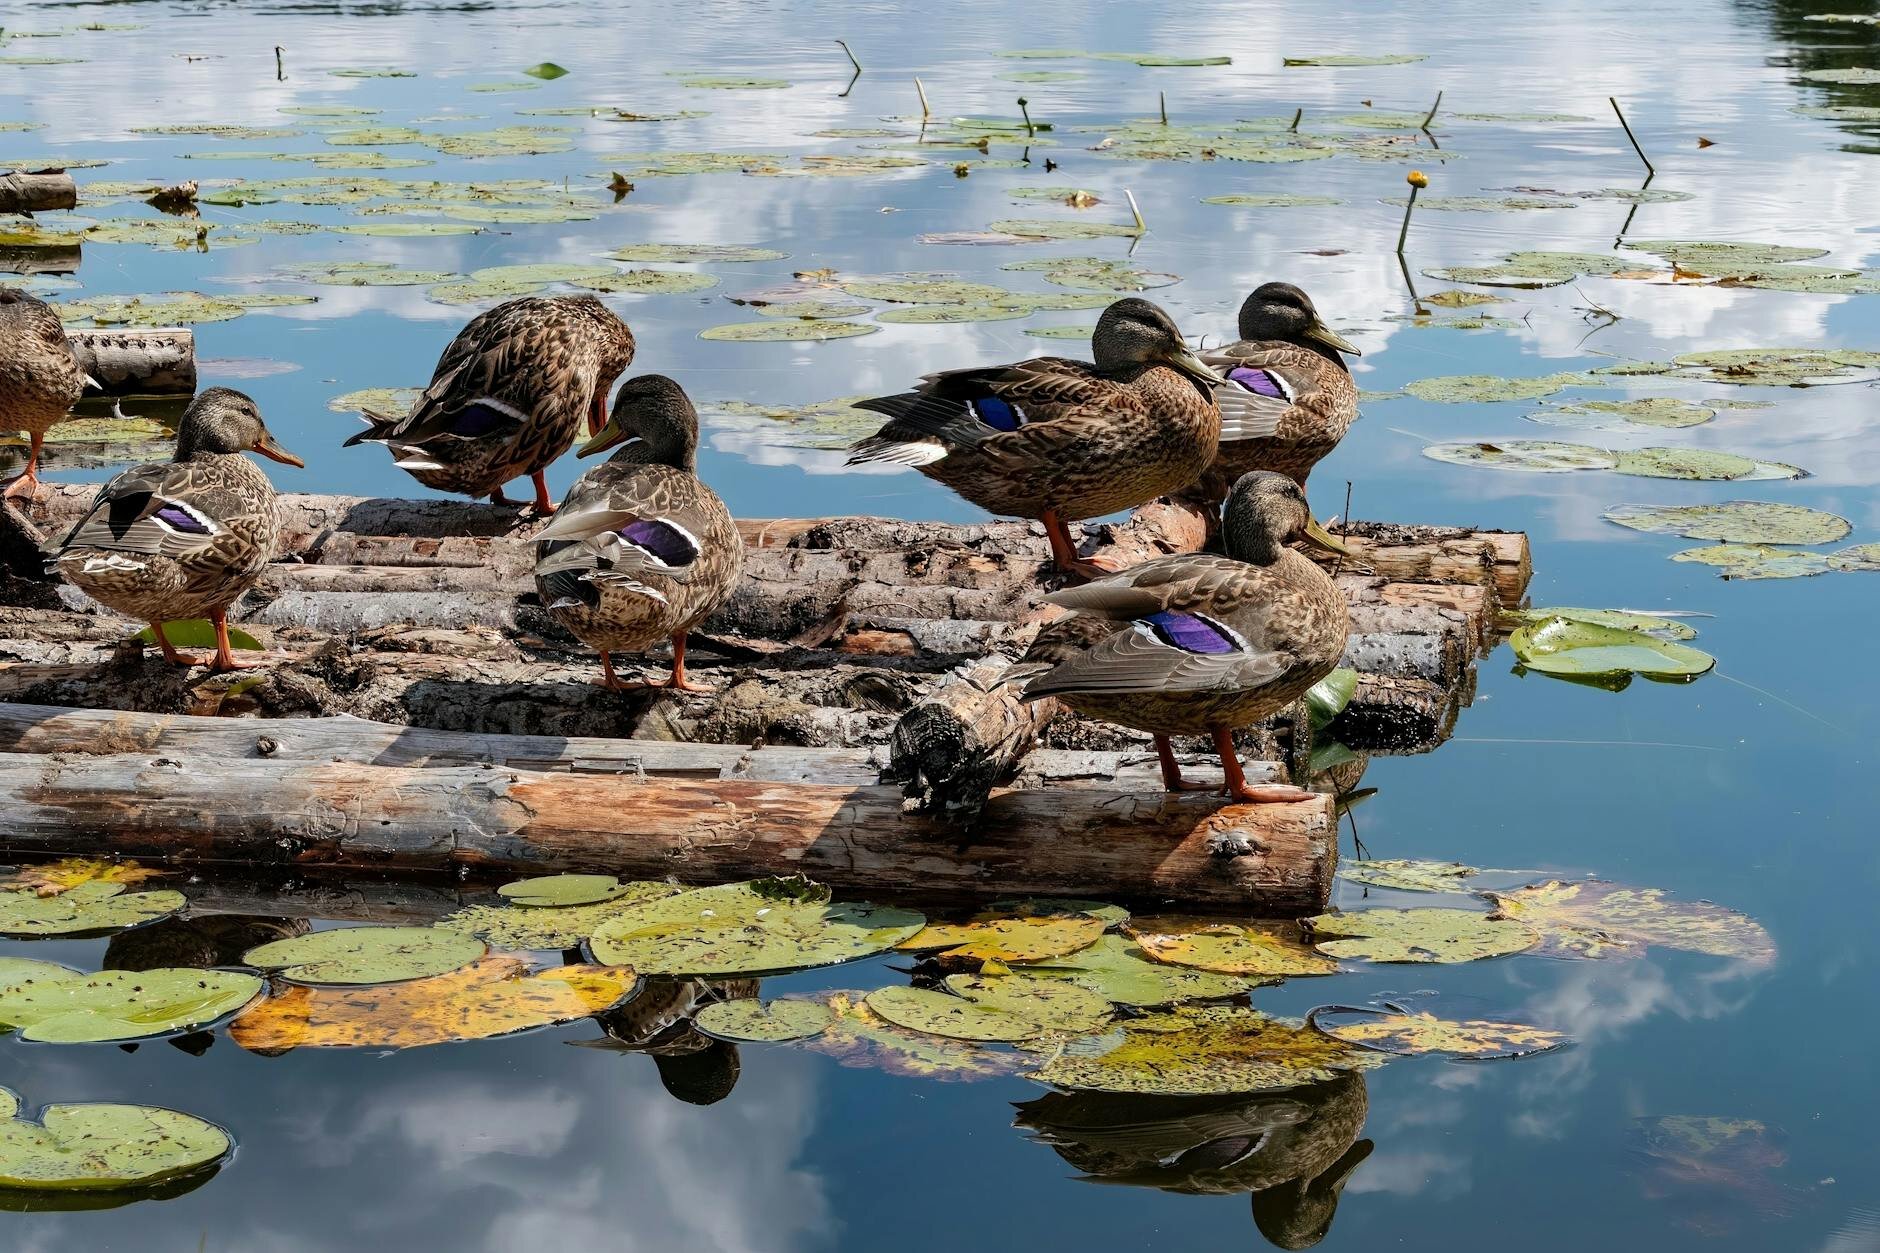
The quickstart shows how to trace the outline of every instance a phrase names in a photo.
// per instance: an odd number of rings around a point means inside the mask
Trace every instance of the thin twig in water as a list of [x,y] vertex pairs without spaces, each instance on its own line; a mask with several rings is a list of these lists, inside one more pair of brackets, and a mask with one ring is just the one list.
[[852,64],[855,72],[859,75],[863,69],[861,64],[845,41],[841,39],[834,40],[843,50]]
[[1444,93],[1440,89],[1433,105],[1418,129],[1428,132],[1440,106]]
[[1166,96],[1165,92],[1158,92],[1161,125],[1168,126],[1168,118],[1166,106]]
[[[1341,543],[1348,539],[1351,514],[1351,504],[1353,485],[1352,480],[1347,480],[1343,511],[1340,520],[1340,537]],[[1344,557],[1341,553],[1336,560],[1334,567],[1334,574],[1342,571]]]
[[278,45],[274,47],[277,66],[277,81],[285,81],[283,58],[284,48]]
[[913,79],[921,104],[923,122],[931,118],[931,110],[921,80],[918,76]]
[[1627,136],[1637,153],[1649,172],[1655,175],[1655,168],[1644,152],[1632,130],[1615,97],[1608,98]]
[[1288,128],[1289,132],[1296,132],[1303,115],[1303,107],[1296,107],[1294,118]]
[[834,40],[843,50],[854,67],[854,71],[851,78],[837,98],[846,98],[852,91],[862,72],[862,67],[844,40]]
[[1125,189],[1125,196],[1130,206],[1138,234],[1146,233],[1146,224],[1131,190]]

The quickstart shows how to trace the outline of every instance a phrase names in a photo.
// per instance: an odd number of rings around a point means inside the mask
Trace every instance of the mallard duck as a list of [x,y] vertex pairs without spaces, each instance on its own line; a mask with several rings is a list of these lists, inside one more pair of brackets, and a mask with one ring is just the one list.
[[0,429],[25,431],[30,439],[30,452],[23,472],[4,489],[4,497],[32,496],[38,489],[38,460],[47,431],[67,416],[89,380],[75,358],[59,317],[50,305],[17,288],[0,287]]
[[390,448],[398,465],[427,487],[477,497],[488,495],[494,505],[513,505],[501,490],[509,480],[532,476],[538,513],[554,512],[543,471],[573,443],[584,415],[591,436],[604,426],[606,391],[632,361],[635,345],[631,330],[595,296],[526,297],[509,301],[473,318],[442,353],[430,384],[404,418],[367,412],[368,429],[348,438],[346,446],[375,441]]
[[273,439],[251,397],[220,386],[198,394],[181,417],[173,460],[129,469],[108,482],[71,531],[50,546],[49,565],[81,590],[120,613],[149,622],[166,662],[202,664],[174,650],[165,634],[164,622],[208,617],[217,632],[213,668],[226,671],[253,663],[238,662],[231,653],[225,618],[227,607],[256,582],[275,551],[278,534],[275,491],[267,475],[243,454],[253,452],[296,468],[305,464]]
[[579,452],[584,458],[632,439],[606,462],[586,472],[570,489],[556,518],[538,536],[536,579],[542,602],[559,623],[601,654],[604,687],[626,689],[613,672],[611,651],[642,651],[668,638],[674,648],[671,676],[663,686],[686,691],[707,691],[688,682],[685,666],[686,633],[728,597],[742,571],[743,547],[737,527],[723,501],[696,476],[698,421],[694,407],[676,381],[657,375],[643,375],[624,382],[615,398],[613,416]]
[[1313,466],[1333,450],[1357,416],[1357,389],[1341,354],[1360,351],[1324,323],[1308,295],[1291,284],[1276,282],[1261,286],[1247,297],[1238,313],[1239,340],[1203,358],[1227,379],[1235,402],[1268,415],[1276,428],[1266,436],[1223,435],[1219,455],[1204,480],[1204,491],[1218,501],[1241,475],[1256,469],[1286,474],[1303,487]]
[[1286,544],[1298,537],[1338,553],[1347,551],[1312,518],[1302,488],[1284,475],[1257,471],[1242,478],[1230,493],[1221,526],[1226,555],[1192,554],[1154,558],[1118,575],[1050,594],[1045,600],[1074,612],[1045,628],[1010,675],[1028,700],[1055,695],[1080,713],[1152,733],[1168,790],[1204,786],[1184,783],[1168,737],[1175,734],[1210,734],[1223,763],[1228,796],[1244,801],[1296,800],[1309,794],[1280,784],[1248,787],[1234,748],[1231,732],[1281,710],[1335,668],[1346,644],[1347,602],[1329,575]]
[[1128,509],[1191,485],[1214,457],[1224,420],[1214,397],[1222,379],[1187,348],[1170,316],[1149,301],[1129,297],[1106,308],[1093,334],[1094,363],[1045,356],[1013,364],[948,371],[926,376],[915,391],[860,402],[859,407],[890,416],[878,433],[853,445],[849,464],[883,462],[913,466],[991,513],[1042,520],[1059,568],[1090,578],[1111,572],[1077,556],[1065,524]]

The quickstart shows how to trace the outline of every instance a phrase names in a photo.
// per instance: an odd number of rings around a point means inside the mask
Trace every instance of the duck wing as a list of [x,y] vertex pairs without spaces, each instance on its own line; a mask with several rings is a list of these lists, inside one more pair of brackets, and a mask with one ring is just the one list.
[[254,545],[240,519],[252,510],[253,502],[220,482],[213,473],[213,461],[147,464],[126,471],[106,484],[86,512],[64,537],[47,545],[48,560],[56,561],[70,550],[83,547],[123,555],[128,563],[141,556],[164,556],[188,566],[212,565],[236,560]]
[[664,595],[642,581],[651,574],[682,583],[691,578],[705,552],[718,502],[694,476],[670,467],[608,464],[588,473],[575,485],[549,525],[540,533],[536,574],[558,594],[580,594],[568,582],[612,583],[664,601]]
[[859,402],[857,407],[889,415],[890,421],[876,434],[853,445],[848,463],[880,462],[917,465],[933,463],[958,449],[974,448],[991,454],[1008,450],[1017,456],[1036,455],[1090,437],[1097,425],[1113,419],[1119,410],[1141,412],[1144,403],[1133,392],[1098,372],[1092,364],[1062,358],[1039,358],[1015,364],[950,371],[926,376],[914,391]]
[[1322,356],[1294,345],[1241,341],[1202,358],[1229,381],[1216,393],[1223,417],[1221,443],[1272,437],[1288,411],[1324,391],[1319,371],[1328,364]]

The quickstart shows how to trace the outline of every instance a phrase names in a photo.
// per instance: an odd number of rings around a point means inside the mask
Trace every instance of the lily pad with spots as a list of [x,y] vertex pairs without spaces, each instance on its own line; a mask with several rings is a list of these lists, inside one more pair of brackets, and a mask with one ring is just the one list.
[[373,388],[352,391],[333,398],[326,404],[329,410],[342,413],[364,413],[368,411],[388,415],[402,416],[411,410],[422,390],[417,388]]
[[759,316],[782,319],[828,320],[853,318],[868,315],[871,307],[862,303],[822,300],[791,300],[765,304],[753,304],[752,308]]
[[1234,193],[1201,198],[1202,203],[1238,207],[1332,207],[1344,203],[1337,198],[1328,196],[1292,193]]
[[65,858],[56,861],[21,867],[17,873],[0,883],[0,889],[30,891],[41,896],[57,895],[85,883],[102,882],[133,886],[174,872],[159,868],[145,866],[130,860],[117,861],[83,858]]
[[[175,1110],[145,1105],[102,1103],[64,1103],[47,1106],[36,1121],[26,1118],[16,1093],[0,1088],[0,1193],[121,1192],[152,1187],[213,1169],[233,1151],[233,1141],[226,1130],[215,1124]],[[42,1208],[61,1208],[56,1201]]]
[[1738,500],[1711,504],[1672,506],[1629,504],[1614,506],[1602,514],[1607,520],[1635,530],[1744,544],[1777,544],[1810,545],[1837,542],[1853,529],[1845,518],[1808,507],[1763,501]]
[[1880,69],[1865,67],[1818,69],[1803,71],[1800,77],[1808,81],[1855,85],[1864,85],[1880,83]]
[[438,284],[458,277],[454,272],[413,270],[401,268],[390,262],[360,261],[331,261],[294,264],[283,268],[282,272],[295,280],[333,286],[397,286]]
[[1537,399],[1551,395],[1580,381],[1577,374],[1563,372],[1537,377],[1515,378],[1487,375],[1442,376],[1416,380],[1404,386],[1406,392],[1423,400],[1448,403],[1488,402]]
[[1123,907],[1099,901],[1071,898],[1047,897],[1029,897],[993,901],[985,907],[980,916],[990,918],[1015,915],[1034,916],[1086,916],[1101,919],[1108,927],[1117,927],[1127,923],[1131,913]]
[[717,285],[718,280],[715,276],[694,271],[668,270],[642,267],[590,278],[572,280],[572,285],[582,289],[609,293],[653,295],[664,294],[686,294],[710,289]]
[[1650,397],[1627,401],[1580,401],[1561,405],[1558,410],[1529,415],[1532,420],[1549,424],[1621,428],[1629,424],[1669,428],[1681,428],[1703,424],[1714,419],[1716,407],[1672,397]]
[[1714,481],[1747,478],[1786,478],[1803,477],[1806,473],[1793,466],[1782,466],[1716,450],[1689,448],[1648,447],[1617,452],[1614,469],[1619,473],[1637,476],[1673,479]]
[[[1421,210],[1466,212],[1507,212],[1578,208],[1576,201],[1555,198],[1528,196],[1429,196],[1417,198],[1416,209]],[[1408,202],[1406,197],[1391,197],[1383,199],[1382,203],[1402,207]]]
[[1007,304],[942,304],[938,305],[905,305],[884,310],[876,315],[878,322],[893,324],[917,324],[956,323],[1012,320],[1029,316],[1032,311],[1024,306]]
[[635,904],[677,894],[682,888],[663,882],[631,882],[623,885],[627,890],[612,899],[590,904],[546,908],[520,905],[470,905],[439,920],[435,926],[484,940],[500,948],[556,951],[578,947],[603,924],[610,921]]
[[679,75],[679,85],[687,88],[715,90],[775,90],[791,87],[790,81],[775,78],[716,75]]
[[631,245],[617,249],[607,254],[611,259],[632,262],[661,263],[696,263],[709,262],[744,263],[783,260],[789,254],[773,249],[737,245],[658,243]]
[[[952,1039],[986,1043],[1009,1043],[1039,1038],[1054,1029],[1031,1014],[1014,1012],[1009,1003],[988,1004],[948,991],[892,985],[870,991],[863,1004],[880,1019],[910,1031]],[[1050,1013],[1050,1007],[1070,998],[1072,1004],[1095,1012],[1069,1016],[1072,1030],[1098,1030],[1110,1015],[1108,1002],[1076,984],[1021,980],[1037,998],[1029,1002],[1009,995],[1005,999],[1036,1007],[1040,1016]]]
[[1763,925],[1736,911],[1705,901],[1680,901],[1668,898],[1661,889],[1640,889],[1598,880],[1572,881],[1554,880],[1510,891],[1484,894],[1496,905],[1496,916],[1518,921],[1541,935],[1537,955],[1576,958],[1631,957],[1655,946],[1767,965],[1775,959],[1776,944]]
[[343,234],[388,237],[411,237],[467,235],[481,233],[482,227],[473,224],[456,222],[376,222],[361,224],[348,224],[331,227],[334,232]]
[[539,907],[559,907],[598,904],[630,894],[637,885],[621,882],[616,876],[595,874],[559,874],[525,879],[503,885],[497,889],[499,895],[517,905]]
[[565,76],[571,72],[556,63],[545,61],[523,69],[522,73],[538,79],[551,81]]
[[1696,638],[1698,632],[1687,624],[1670,617],[1625,610],[1595,609],[1572,607],[1540,607],[1502,611],[1501,621],[1536,626],[1557,618],[1609,628],[1637,632],[1669,640],[1687,640]]
[[884,1020],[868,1008],[860,991],[831,992],[826,1003],[833,1019],[822,1033],[803,1041],[802,1047],[832,1058],[845,1067],[875,1069],[889,1074],[945,1082],[966,1082],[1009,1076],[1017,1071],[1021,1060],[1011,1053],[987,1049],[979,1044],[911,1031]]
[[1838,295],[1856,295],[1880,293],[1880,272],[1839,270],[1825,267],[1791,266],[1778,266],[1756,272],[1753,276],[1728,279],[1721,285],[1803,293]]
[[1177,275],[1148,271],[1127,262],[1090,257],[1047,258],[1002,265],[1003,270],[1041,272],[1045,281],[1061,287],[1108,292],[1134,292],[1169,286],[1182,280]]
[[360,926],[318,931],[262,945],[246,951],[242,961],[297,983],[355,985],[391,983],[437,976],[459,969],[483,956],[487,948],[480,940],[439,928],[407,926]]
[[123,1042],[163,1036],[204,1028],[248,1005],[264,988],[263,980],[246,973],[198,969],[152,969],[132,971],[42,973],[0,984],[0,1027],[19,1031],[23,1039],[59,1043]]
[[1673,561],[1707,564],[1718,567],[1720,577],[1729,580],[1748,580],[1805,577],[1826,573],[1832,569],[1827,556],[1819,553],[1762,544],[1727,543],[1683,550],[1671,555]]
[[1359,861],[1341,861],[1338,874],[1348,881],[1392,890],[1437,893],[1469,892],[1468,882],[1483,875],[1513,873],[1471,866],[1462,863],[1411,859],[1370,859]]
[[473,303],[535,293],[552,284],[606,281],[618,273],[613,267],[566,263],[538,263],[494,266],[475,270],[464,280],[432,287],[427,293],[428,298],[443,303]]
[[622,966],[575,965],[532,972],[526,959],[492,954],[448,974],[382,986],[348,988],[291,986],[261,1001],[230,1023],[229,1035],[241,1048],[272,1053],[299,1047],[350,1047],[396,1049],[491,1038],[590,1017],[614,1008],[639,986],[635,972]]
[[1010,301],[1012,293],[1000,287],[950,278],[916,275],[878,278],[860,278],[843,280],[838,284],[843,292],[863,299],[922,305],[965,304],[992,305]]
[[1658,255],[1682,270],[1714,277],[1750,275],[1790,262],[1810,260],[1825,255],[1828,249],[1809,246],[1730,241],[1627,240],[1620,247]]
[[1088,340],[1094,332],[1095,326],[1058,325],[1052,326],[1025,328],[1025,334],[1036,338],[1071,340]]
[[1304,920],[1319,951],[1333,957],[1395,963],[1455,963],[1505,956],[1530,950],[1540,941],[1537,933],[1525,925],[1474,911],[1434,907],[1407,909],[1369,909],[1314,917]]
[[126,892],[122,883],[95,881],[79,884],[54,896],[41,897],[31,890],[0,892],[0,935],[19,938],[68,937],[106,934],[157,921],[181,910],[187,902],[181,893],[170,890]]
[[700,1031],[713,1038],[735,1042],[779,1043],[805,1039],[820,1035],[835,1019],[825,1002],[804,999],[782,998],[766,1002],[748,998],[710,1003],[693,1020]]
[[1110,237],[1131,238],[1144,234],[1144,228],[1128,224],[1117,224],[1075,219],[1003,219],[989,223],[987,229],[1028,239],[1053,240],[1102,238]]
[[1332,1079],[1346,1072],[1374,1068],[1386,1059],[1374,1052],[1353,1048],[1305,1026],[1300,1020],[1274,1017],[1248,1008],[1190,1006],[1126,1020],[1115,1030],[1094,1040],[1073,1042],[1027,1077],[1067,1090],[1150,1094],[1166,1096],[1225,1095],[1280,1090]]
[[1880,570],[1880,543],[1869,543],[1849,547],[1826,555],[1826,561],[1832,569],[1845,572],[1860,572]]
[[1615,469],[1618,456],[1606,450],[1580,444],[1532,440],[1502,440],[1493,442],[1479,441],[1451,441],[1427,446],[1422,451],[1424,456],[1446,463],[1531,472],[1559,472]]
[[1306,1019],[1312,1027],[1344,1043],[1389,1054],[1407,1056],[1430,1055],[1469,1061],[1516,1058],[1558,1049],[1572,1042],[1566,1034],[1527,1024],[1476,1019],[1451,1020],[1420,1012],[1333,1006],[1313,1010]]
[[1314,951],[1296,924],[1284,922],[1239,922],[1216,919],[1169,916],[1134,919],[1125,930],[1154,961],[1199,970],[1245,976],[1313,976],[1337,973],[1337,963]]
[[1277,976],[1246,976],[1191,969],[1151,960],[1137,943],[1118,935],[1104,935],[1091,945],[1074,953],[1010,967],[1014,974],[1043,979],[1057,979],[1075,983],[1122,1007],[1151,1008],[1198,1000],[1218,1000],[1247,994],[1254,988],[1279,981]]
[[707,340],[749,342],[816,341],[856,337],[878,332],[880,328],[869,324],[838,320],[797,320],[724,324],[708,328],[699,334],[699,338]]
[[944,949],[943,957],[959,960],[996,961],[1007,963],[1038,962],[1075,953],[1096,943],[1109,925],[1102,919],[1085,914],[1048,914],[981,917],[969,922],[953,924],[929,924],[897,945],[901,950],[919,952]]
[[1715,657],[1687,645],[1638,632],[1555,616],[1538,624],[1521,627],[1510,636],[1510,644],[1523,669],[1562,677],[1589,678],[1635,674],[1654,679],[1686,682],[1715,668]]
[[1880,367],[1880,352],[1847,349],[1778,348],[1705,350],[1678,355],[1672,363],[1678,370],[1713,382],[1769,386],[1807,386],[1833,378],[1846,377],[1850,370]]

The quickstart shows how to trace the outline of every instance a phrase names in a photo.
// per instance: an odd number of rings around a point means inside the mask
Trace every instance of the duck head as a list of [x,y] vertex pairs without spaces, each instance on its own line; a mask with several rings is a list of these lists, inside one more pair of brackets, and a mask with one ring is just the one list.
[[1290,542],[1301,539],[1323,550],[1349,556],[1350,550],[1313,518],[1302,488],[1288,476],[1266,471],[1252,471],[1238,479],[1231,491],[1223,514],[1222,535],[1225,552],[1235,559],[1261,565],[1271,564]]
[[1362,354],[1357,348],[1324,323],[1309,296],[1295,285],[1272,281],[1259,287],[1246,298],[1238,314],[1238,333],[1243,340],[1288,342],[1312,349],[1339,361],[1338,353]]
[[287,465],[304,468],[304,461],[280,445],[268,430],[254,401],[242,392],[215,386],[196,395],[179,422],[175,461],[186,461],[197,455],[252,452]]
[[638,375],[623,382],[614,398],[611,414],[602,429],[578,450],[578,457],[586,457],[637,440],[621,453],[632,452],[634,460],[642,464],[662,464],[690,472],[695,472],[698,437],[698,414],[680,385],[664,375]]
[[1178,328],[1166,312],[1151,302],[1138,298],[1125,298],[1106,307],[1092,336],[1096,365],[1105,372],[1120,372],[1136,367],[1162,365],[1177,370],[1209,393],[1224,380],[1187,346]]

